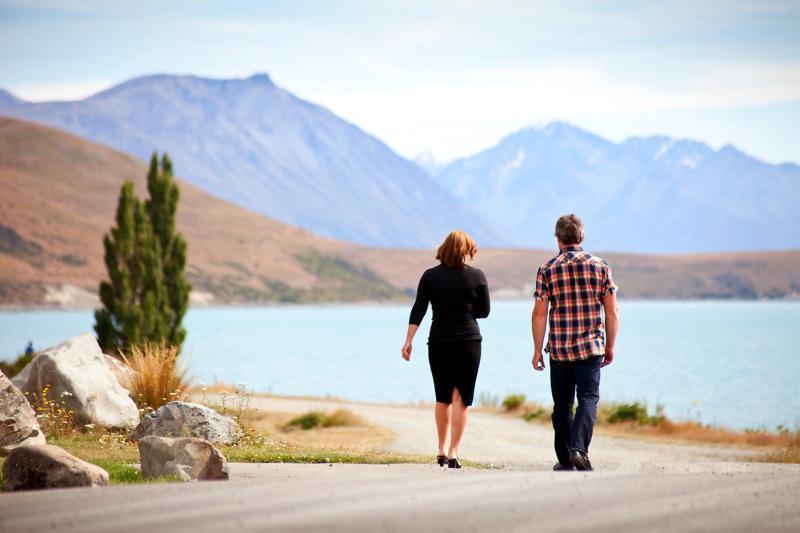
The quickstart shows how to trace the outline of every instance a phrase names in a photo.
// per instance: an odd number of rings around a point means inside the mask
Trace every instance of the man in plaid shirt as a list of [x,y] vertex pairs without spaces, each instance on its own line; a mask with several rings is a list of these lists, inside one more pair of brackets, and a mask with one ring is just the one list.
[[[599,396],[600,368],[611,364],[614,358],[614,347],[618,326],[616,291],[610,268],[605,261],[582,250],[580,244],[584,238],[583,224],[577,216],[570,214],[559,218],[554,232],[558,242],[559,254],[539,268],[534,296],[536,300],[532,314],[532,329],[534,341],[533,368],[539,372],[545,369],[542,353],[549,309],[549,340],[544,350],[549,352],[551,389],[554,405],[552,420],[555,433],[555,449],[558,460],[553,470],[593,470],[587,454],[594,427]],[[573,417],[573,406],[577,391],[578,406]]]

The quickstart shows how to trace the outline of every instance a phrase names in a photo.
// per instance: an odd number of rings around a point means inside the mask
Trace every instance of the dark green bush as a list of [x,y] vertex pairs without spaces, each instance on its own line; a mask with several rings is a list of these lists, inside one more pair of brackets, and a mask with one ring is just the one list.
[[286,425],[287,429],[299,427],[306,431],[320,425],[323,419],[323,414],[316,411],[310,411],[291,420]]
[[524,420],[528,421],[540,419],[544,417],[546,413],[544,409],[540,406],[536,405],[526,406],[527,407],[523,416]]
[[526,398],[524,394],[511,394],[504,399],[502,403],[503,406],[506,411],[513,411],[522,407],[525,403]]
[[612,404],[608,410],[608,423],[632,422],[641,424],[656,425],[663,421],[664,417],[658,413],[656,416],[648,416],[647,405],[637,402],[631,403]]

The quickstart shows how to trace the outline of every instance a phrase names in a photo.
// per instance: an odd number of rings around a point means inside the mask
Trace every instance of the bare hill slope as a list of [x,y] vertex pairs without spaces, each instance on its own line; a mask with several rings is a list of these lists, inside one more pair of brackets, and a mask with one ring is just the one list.
[[[125,177],[135,181],[138,194],[145,193],[146,165],[138,159],[51,128],[0,117],[0,301],[4,304],[70,303],[87,304],[83,290],[93,294],[104,274],[102,237],[112,223],[120,187]],[[182,181],[177,225],[189,242],[189,277],[197,291],[213,294],[220,301],[290,301],[387,299],[397,295],[395,290],[380,278],[343,258],[344,245],[261,216],[214,197]]]

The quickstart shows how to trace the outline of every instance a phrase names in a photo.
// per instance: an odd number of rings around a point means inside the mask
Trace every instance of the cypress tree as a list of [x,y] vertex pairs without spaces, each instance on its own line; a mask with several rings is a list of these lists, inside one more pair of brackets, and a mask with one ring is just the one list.
[[147,178],[149,199],[144,203],[135,196],[133,183],[125,180],[120,193],[116,216],[116,224],[104,238],[105,262],[109,280],[101,282],[99,292],[102,308],[95,311],[95,328],[101,348],[108,353],[123,351],[146,342],[165,342],[170,345],[180,347],[186,334],[181,322],[187,309],[191,287],[184,275],[187,253],[187,246],[184,237],[176,231],[175,217],[179,198],[179,189],[173,178],[171,162],[165,153],[160,166],[154,153]]
[[141,341],[141,332],[137,299],[139,286],[137,228],[138,216],[141,211],[141,202],[134,196],[134,184],[126,179],[121,189],[116,214],[116,225],[104,237],[105,263],[109,279],[100,283],[99,294],[103,307],[95,312],[95,328],[101,348],[107,352],[112,352],[131,344],[135,344]]
[[168,344],[180,347],[187,333],[181,324],[188,307],[191,286],[185,278],[184,272],[187,259],[187,244],[182,234],[176,232],[176,215],[180,192],[173,176],[172,163],[166,153],[162,156],[160,168],[156,152],[151,159],[147,182],[149,198],[145,204],[159,248],[165,289],[165,307],[166,331],[165,338]]

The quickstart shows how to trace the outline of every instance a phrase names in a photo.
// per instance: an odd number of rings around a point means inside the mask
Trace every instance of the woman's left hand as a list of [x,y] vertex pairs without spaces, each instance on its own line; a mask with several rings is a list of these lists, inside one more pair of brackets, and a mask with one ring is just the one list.
[[401,354],[403,358],[407,361],[411,361],[410,360],[412,349],[412,344],[410,340],[409,340],[404,343],[404,344],[401,350]]

